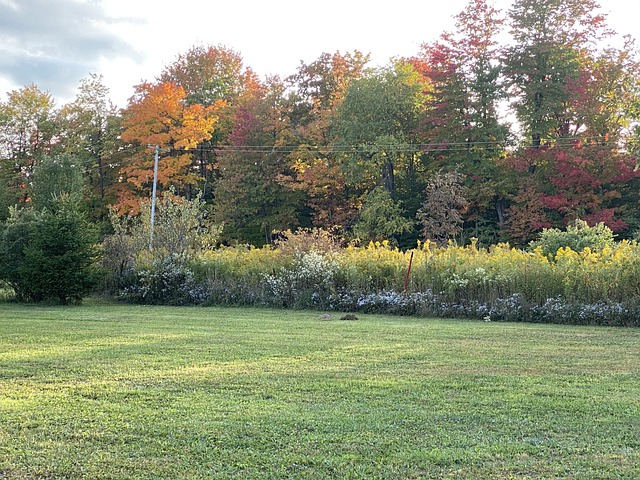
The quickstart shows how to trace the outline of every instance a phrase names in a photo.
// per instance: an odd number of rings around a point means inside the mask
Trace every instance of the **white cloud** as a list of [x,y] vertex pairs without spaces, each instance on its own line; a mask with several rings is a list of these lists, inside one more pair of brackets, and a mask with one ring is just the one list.
[[0,77],[1,81],[20,87],[35,82],[41,89],[50,91],[56,96],[67,97],[71,95],[80,79],[87,76],[96,67],[96,60],[122,55],[135,56],[135,50],[116,35],[108,31],[112,20],[105,14],[100,3],[74,0],[21,0],[19,5],[12,1],[0,0]]

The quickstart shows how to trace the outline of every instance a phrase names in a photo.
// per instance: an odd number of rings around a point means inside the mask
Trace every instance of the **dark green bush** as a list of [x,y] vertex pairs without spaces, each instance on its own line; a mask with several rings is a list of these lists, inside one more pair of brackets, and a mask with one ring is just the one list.
[[50,209],[39,211],[13,208],[0,237],[0,278],[13,288],[19,301],[38,301],[55,299],[63,304],[78,302],[96,286],[100,271],[94,266],[98,252],[95,245],[97,235],[94,227],[88,222],[71,197],[62,195],[56,198]]

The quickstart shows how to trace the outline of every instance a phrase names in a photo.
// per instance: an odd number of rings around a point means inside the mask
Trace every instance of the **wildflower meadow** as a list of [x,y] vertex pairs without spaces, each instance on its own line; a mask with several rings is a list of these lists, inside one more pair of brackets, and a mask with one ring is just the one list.
[[152,304],[265,306],[306,309],[481,319],[487,321],[518,321],[583,324],[640,326],[640,245],[631,241],[612,242],[600,248],[585,247],[579,252],[566,245],[553,253],[545,252],[542,246],[528,249],[515,248],[503,243],[482,249],[474,242],[468,245],[438,247],[432,242],[419,243],[414,249],[403,251],[385,241],[361,246],[341,246],[334,242],[320,241],[317,233],[290,234],[285,241],[261,248],[238,246],[209,249],[192,255],[176,254],[153,260],[146,255],[144,261],[134,262],[128,272],[119,279],[115,296],[126,301]]

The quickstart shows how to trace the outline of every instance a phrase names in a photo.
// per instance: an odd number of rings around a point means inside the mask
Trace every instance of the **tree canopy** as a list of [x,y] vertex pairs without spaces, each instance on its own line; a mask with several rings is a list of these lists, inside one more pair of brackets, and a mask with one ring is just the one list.
[[454,18],[454,28],[421,45],[414,55],[389,59],[388,65],[373,67],[367,54],[359,51],[322,53],[313,61],[301,64],[290,76],[259,78],[238,52],[224,45],[196,46],[170,60],[154,79],[135,86],[127,107],[117,111],[101,78],[92,74],[80,83],[76,99],[59,107],[50,94],[31,84],[9,93],[0,106],[0,220],[7,219],[10,206],[50,201],[36,194],[53,185],[47,169],[53,158],[69,171],[68,181],[81,181],[82,206],[91,221],[109,229],[107,210],[114,206],[120,214],[137,214],[151,195],[155,147],[159,156],[157,189],[188,200],[201,199],[216,222],[224,225],[221,242],[261,244],[274,240],[274,231],[307,227],[336,228],[348,236],[374,238],[393,235],[401,246],[413,246],[418,239],[469,241],[473,237],[486,244],[505,241],[524,246],[545,228],[562,228],[580,218],[590,225],[603,223],[621,238],[632,238],[640,228],[639,166],[640,146],[640,56],[633,37],[617,38],[596,0],[513,0],[509,10],[499,11],[490,0],[470,0]]

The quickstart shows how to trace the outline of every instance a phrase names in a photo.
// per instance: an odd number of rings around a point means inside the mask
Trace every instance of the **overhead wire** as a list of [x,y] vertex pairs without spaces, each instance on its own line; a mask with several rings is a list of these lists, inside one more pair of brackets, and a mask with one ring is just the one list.
[[[200,146],[191,150],[168,148],[163,150],[170,153],[209,152],[221,153],[225,152],[236,153],[283,153],[288,154],[300,151],[315,151],[324,154],[343,154],[383,152],[389,150],[400,153],[411,153],[442,154],[454,152],[461,152],[481,148],[488,150],[514,148],[512,143],[504,141],[489,141],[451,142],[444,141],[440,142],[407,144],[403,143],[393,144],[348,144],[320,145],[310,144],[288,145],[234,145]],[[593,148],[618,146],[618,143],[602,137],[564,137],[555,139],[549,144],[542,144],[538,147],[524,146],[524,150],[543,150],[548,147],[566,149],[572,149],[579,145],[582,148]],[[129,145],[101,158],[107,160],[125,154],[152,148],[154,145]],[[114,168],[122,166],[121,162],[111,162],[101,165],[85,166],[86,170],[93,171],[102,168]],[[0,176],[1,181],[10,180],[13,176]]]
[[[352,153],[391,150],[398,152],[444,153],[466,151],[472,148],[496,149],[501,148],[505,150],[513,146],[510,142],[502,141],[486,141],[452,142],[444,141],[440,142],[407,144],[403,143],[393,144],[358,144],[311,145],[307,144],[293,145],[227,145],[198,147],[198,151],[258,153],[270,153],[275,152],[292,153],[298,151],[320,151],[324,153]],[[567,137],[557,139],[548,145],[555,148],[562,147],[568,147],[573,148],[579,145],[583,148],[590,147],[613,146],[618,144],[601,137]],[[545,143],[536,148],[541,150],[547,147]],[[537,147],[529,146],[524,149],[533,149]]]

